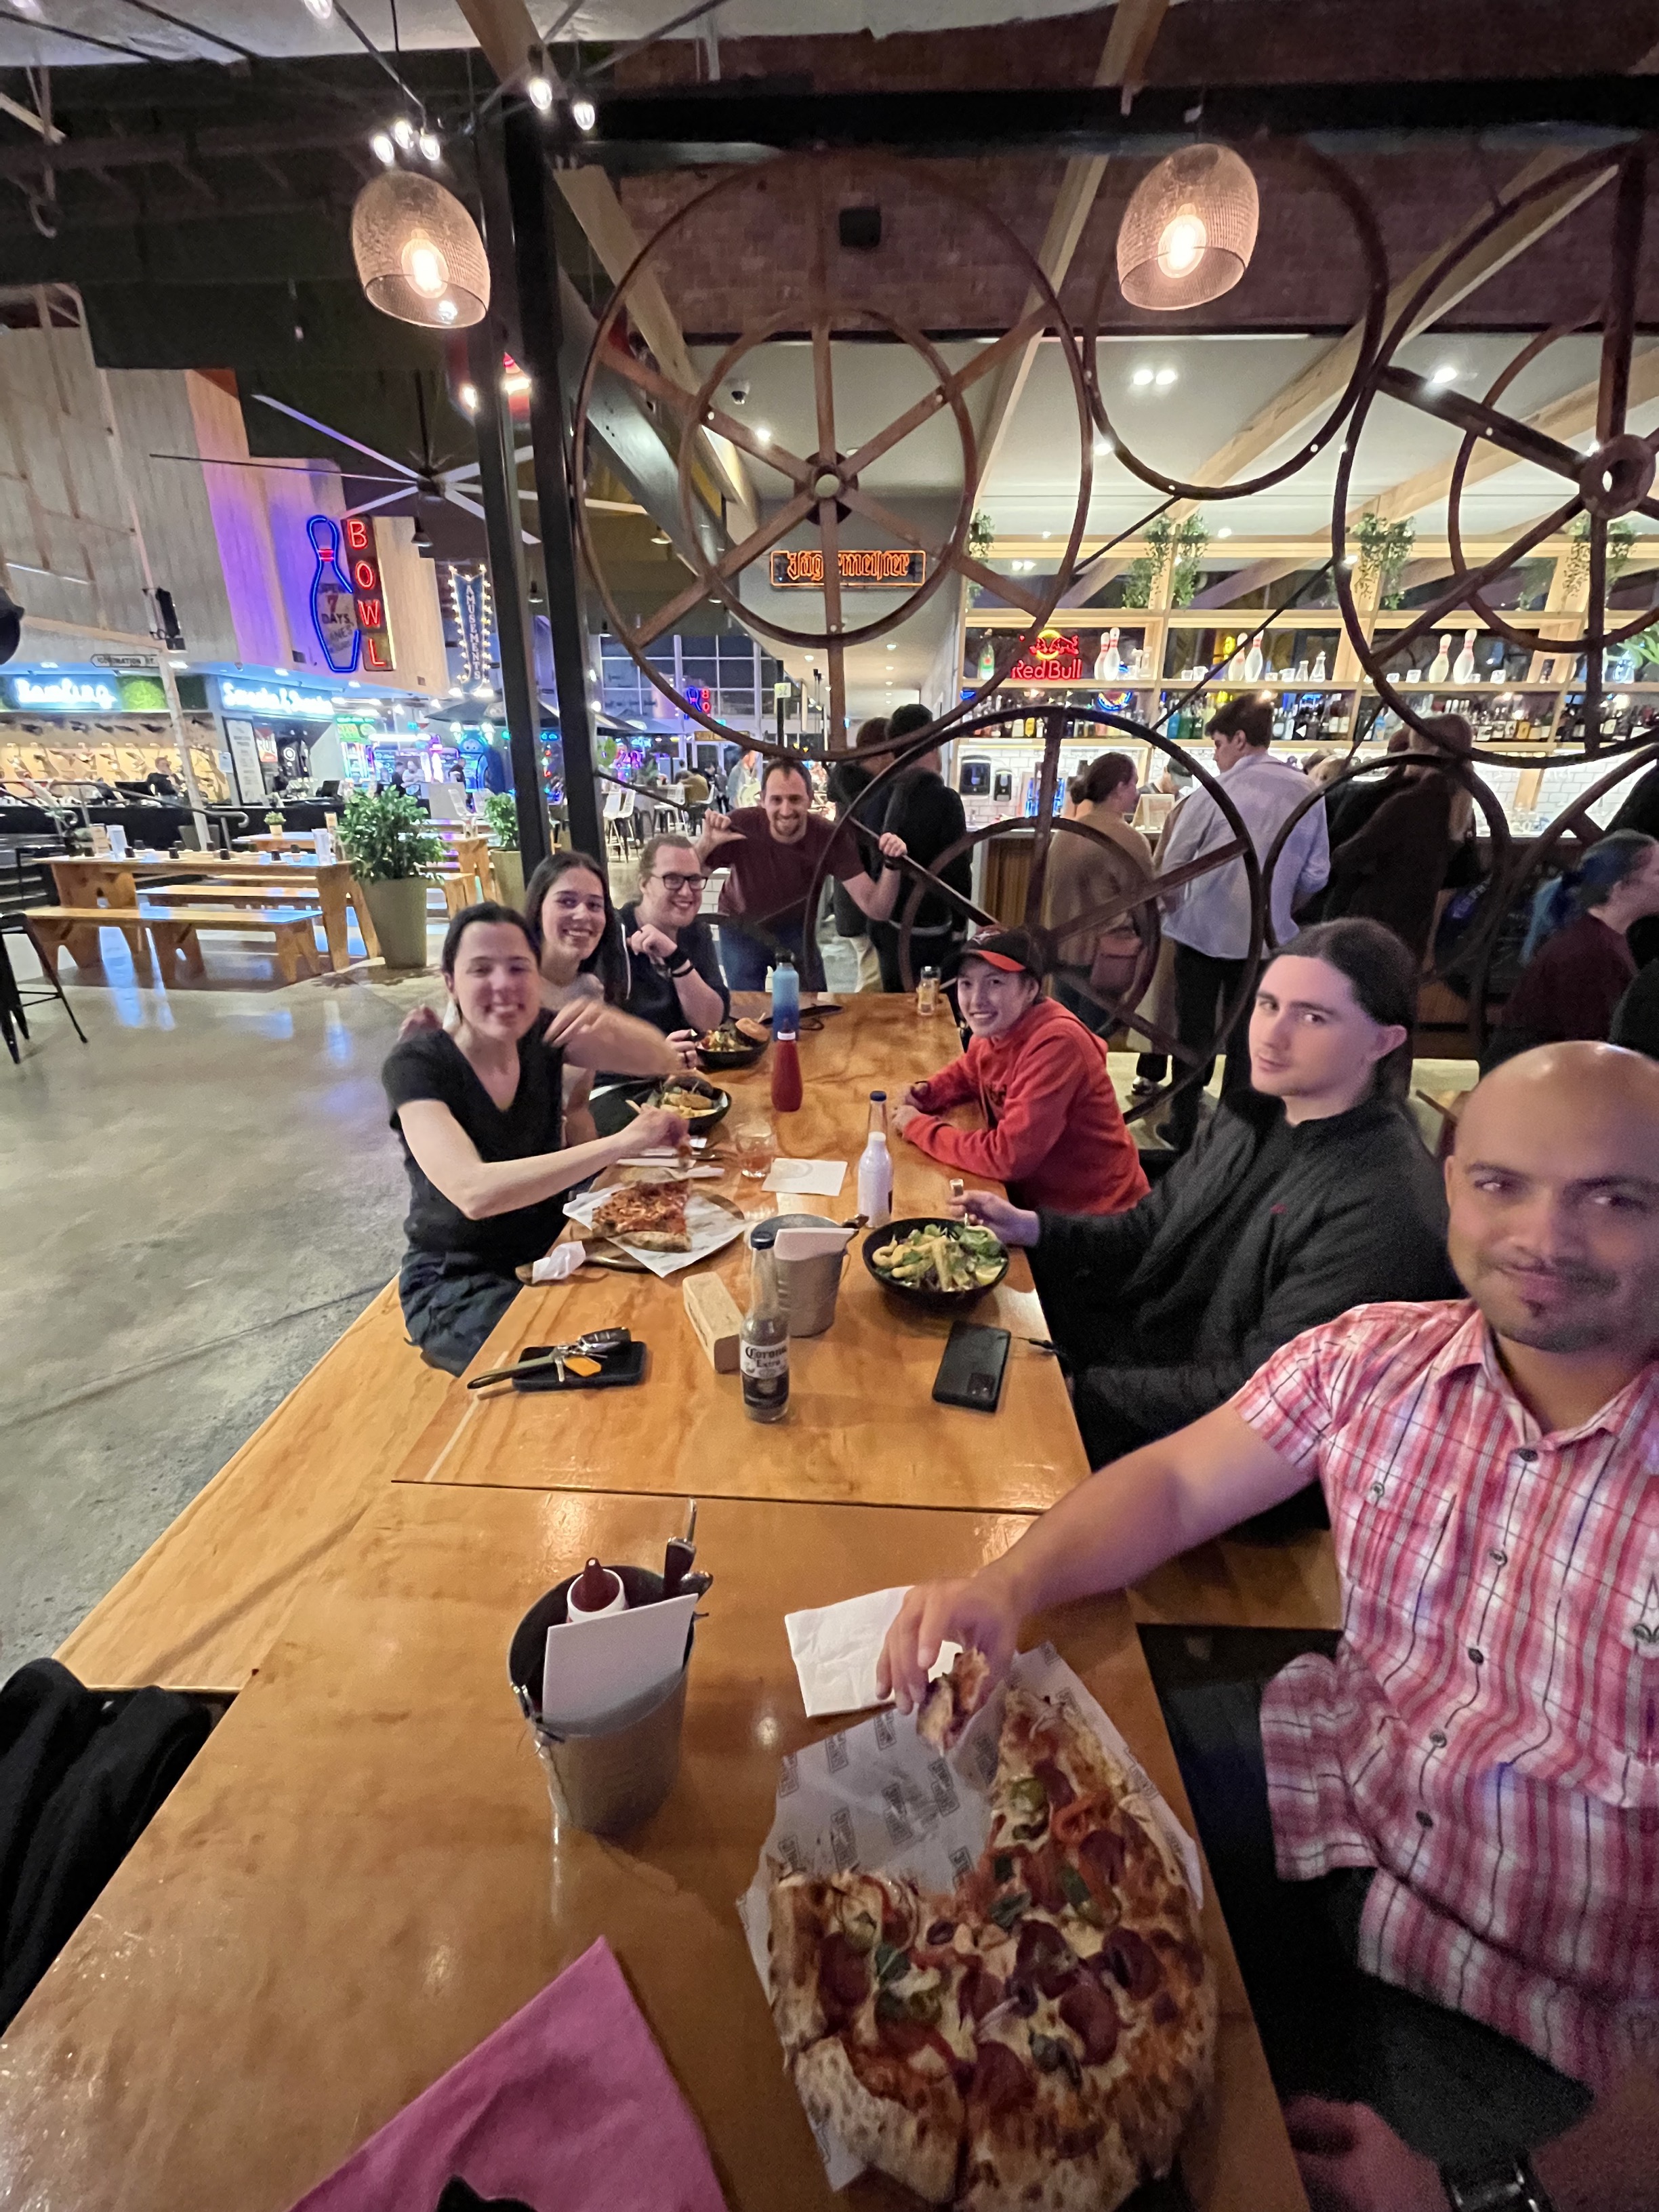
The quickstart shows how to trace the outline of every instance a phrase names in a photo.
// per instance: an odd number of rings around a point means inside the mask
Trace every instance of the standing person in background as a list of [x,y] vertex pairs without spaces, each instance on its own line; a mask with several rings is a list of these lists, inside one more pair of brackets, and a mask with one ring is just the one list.
[[[878,884],[866,870],[849,832],[811,812],[811,786],[800,763],[775,758],[765,766],[760,805],[727,817],[710,811],[696,848],[699,865],[727,869],[720,902],[721,964],[732,990],[762,990],[775,953],[786,951],[805,974],[808,927],[817,921],[805,910],[819,862],[829,850],[829,868],[844,883],[856,904],[872,919],[885,919],[892,911],[901,881],[898,870],[886,870]],[[883,836],[880,850],[886,858],[902,859],[905,848],[897,838]]]
[[[1223,1006],[1249,978],[1250,893],[1243,857],[1224,863],[1166,898],[1164,932],[1176,944],[1174,963],[1177,1035],[1182,1045],[1197,1049],[1212,1038]],[[1308,781],[1291,764],[1269,757],[1273,710],[1264,700],[1240,698],[1224,704],[1208,725],[1219,778],[1261,861],[1286,818],[1308,798]],[[1270,921],[1273,940],[1285,944],[1296,933],[1295,908],[1326,885],[1329,867],[1325,807],[1310,805],[1290,834],[1274,872]],[[1159,848],[1158,872],[1165,875],[1232,842],[1233,832],[1213,797],[1201,788],[1195,792]],[[1201,1084],[1194,1084],[1174,1100],[1164,1132],[1176,1151],[1187,1150],[1197,1129]],[[1249,1084],[1249,1070],[1247,1023],[1240,1019],[1228,1040],[1222,1091]]]
[[1452,763],[1445,772],[1425,763],[1411,763],[1383,780],[1395,786],[1359,830],[1333,846],[1330,859],[1330,888],[1323,912],[1328,920],[1344,915],[1372,918],[1394,932],[1413,953],[1419,969],[1428,957],[1441,890],[1455,851],[1470,829],[1474,805],[1462,779],[1474,737],[1464,717],[1450,714],[1430,719],[1423,725],[1425,742],[1448,754]]
[[[1607,835],[1630,829],[1659,839],[1659,761],[1655,762],[1636,780],[1608,826]],[[1638,969],[1659,960],[1659,917],[1647,916],[1637,922],[1628,939]],[[1594,822],[1586,822],[1583,827],[1574,826],[1583,842],[1587,830],[1600,835]]]
[[[1080,1214],[1111,1213],[1135,1205],[1148,1190],[1134,1142],[1126,1128],[1100,1044],[1070,1012],[1042,995],[1043,964],[1030,933],[1023,929],[981,931],[963,948],[957,981],[960,1015],[972,1034],[967,1052],[934,1075],[908,1088],[894,1116],[893,1129],[935,1162],[1003,1182],[1018,1206],[1054,1207]],[[955,1106],[976,1103],[984,1115],[985,1128],[963,1131],[941,1118]]]
[[1135,763],[1126,753],[1109,752],[1097,757],[1069,788],[1070,818],[1110,841],[1114,850],[1103,848],[1093,836],[1056,833],[1050,842],[1043,896],[1043,921],[1053,939],[1058,966],[1053,976],[1054,995],[1097,1036],[1106,1036],[1113,1019],[1084,988],[1094,975],[1098,989],[1121,988],[1139,957],[1141,941],[1130,913],[1108,927],[1069,933],[1065,925],[1101,907],[1143,878],[1150,887],[1153,871],[1151,848],[1130,823],[1139,798]]
[[1559,879],[1546,912],[1547,933],[1521,975],[1482,1060],[1483,1073],[1533,1046],[1570,1040],[1605,1040],[1617,1007],[1638,973],[1626,934],[1638,920],[1659,914],[1659,840],[1627,830],[1610,834],[1591,848],[1577,870]]
[[[877,774],[889,764],[890,756],[881,751],[860,752],[860,757],[836,761],[829,770],[829,794],[839,822],[850,814],[878,834],[886,801],[885,791],[878,793],[869,807],[860,804]],[[860,993],[878,991],[882,987],[879,963],[866,915],[838,879],[832,879],[831,892],[836,931],[854,951],[859,963],[857,988]],[[873,716],[860,726],[855,742],[860,749],[885,738],[887,718]]]
[[[936,874],[938,859],[967,834],[961,798],[945,785],[940,773],[940,753],[936,746],[910,763],[893,783],[878,829],[902,840],[908,857]],[[910,957],[914,980],[926,965],[939,969],[943,981],[952,978],[969,926],[963,910],[930,890],[921,897],[910,933]],[[870,930],[879,958],[883,991],[896,994],[904,988],[900,955],[902,927],[893,921],[877,921]],[[925,706],[915,702],[897,709],[886,726],[893,752],[903,738],[927,728],[934,718]],[[950,862],[941,878],[966,897],[971,894],[972,855],[963,853]]]
[[727,772],[726,781],[725,808],[729,812],[759,805],[764,764],[759,753],[751,748],[744,750]]

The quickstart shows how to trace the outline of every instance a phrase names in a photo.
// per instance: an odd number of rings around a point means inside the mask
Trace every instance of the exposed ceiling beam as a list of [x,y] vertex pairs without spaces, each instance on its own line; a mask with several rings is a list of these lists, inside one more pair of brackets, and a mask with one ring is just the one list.
[[[613,283],[620,281],[639,253],[641,243],[607,173],[596,164],[553,172],[557,184]],[[460,9],[497,77],[506,85],[520,76],[541,40],[524,0],[458,0]],[[678,321],[657,278],[647,271],[637,277],[629,292],[629,312],[665,376],[693,393],[702,381],[692,367]],[[758,511],[756,495],[741,459],[724,444],[701,439],[700,448],[718,471],[724,489],[739,511],[733,534],[738,539],[752,532]]]
[[[1350,526],[1368,510],[1391,522],[1413,514],[1448,496],[1455,456],[1420,471],[1391,488],[1355,503],[1349,514]],[[1565,444],[1595,427],[1600,387],[1598,380],[1565,395],[1524,419],[1527,427]],[[1632,409],[1659,398],[1659,344],[1636,353],[1631,363],[1628,404]],[[1465,486],[1480,482],[1518,465],[1515,453],[1481,440],[1473,450],[1464,478]]]
[[[1071,264],[1106,170],[1105,156],[1086,156],[1068,160],[1036,258],[1050,287],[1057,294]],[[1093,82],[1097,88],[1121,84],[1127,99],[1144,81],[1145,67],[1170,0],[1118,0]],[[988,479],[1029,375],[1042,337],[1040,330],[1003,366],[992,384],[977,434],[981,486]],[[1038,311],[1039,295],[1034,287],[1027,295],[1021,320]]]

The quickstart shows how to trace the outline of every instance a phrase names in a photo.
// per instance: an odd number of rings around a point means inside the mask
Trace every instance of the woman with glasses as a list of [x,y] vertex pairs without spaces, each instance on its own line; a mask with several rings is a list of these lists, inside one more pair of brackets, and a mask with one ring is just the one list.
[[639,897],[622,908],[621,927],[631,971],[626,1002],[629,1012],[661,1030],[676,1048],[693,1048],[696,1037],[719,1026],[729,1012],[730,999],[710,929],[700,916],[706,878],[693,843],[680,836],[664,835],[650,840],[641,854]]

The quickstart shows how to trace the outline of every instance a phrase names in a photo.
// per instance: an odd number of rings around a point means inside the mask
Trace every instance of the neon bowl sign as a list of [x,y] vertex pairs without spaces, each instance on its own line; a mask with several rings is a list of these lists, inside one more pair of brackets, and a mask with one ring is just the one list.
[[1085,680],[1086,673],[1078,635],[1044,630],[1032,641],[1026,654],[1008,669],[1005,682],[1068,681],[1073,682]]

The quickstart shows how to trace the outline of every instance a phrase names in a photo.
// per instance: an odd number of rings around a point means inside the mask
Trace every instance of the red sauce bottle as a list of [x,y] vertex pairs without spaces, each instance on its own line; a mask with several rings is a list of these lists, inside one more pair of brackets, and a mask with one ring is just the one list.
[[799,1109],[803,1103],[803,1088],[797,1041],[793,1035],[774,1038],[771,1074],[771,1103],[776,1112],[792,1112]]

